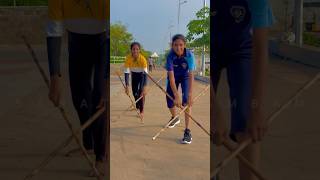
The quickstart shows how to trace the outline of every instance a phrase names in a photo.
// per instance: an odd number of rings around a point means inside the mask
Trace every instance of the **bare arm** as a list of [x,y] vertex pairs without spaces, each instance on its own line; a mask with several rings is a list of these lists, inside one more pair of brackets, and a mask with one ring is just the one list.
[[193,72],[189,72],[189,97],[192,97],[193,92],[193,88],[194,76]]
[[174,72],[172,71],[168,71],[169,80],[170,86],[173,92],[174,96],[173,98],[179,97],[177,88],[176,87],[174,75]]
[[267,129],[267,125],[264,117],[263,116],[263,111],[265,91],[267,78],[268,58],[268,41],[267,43],[268,30],[265,28],[258,28],[253,30],[253,46],[252,79],[252,86],[251,107],[250,120],[248,126],[248,130],[252,137],[254,142],[261,140],[265,134]]
[[266,80],[268,64],[268,40],[267,42],[268,30],[265,28],[261,28],[257,29],[254,29],[253,34],[253,54],[252,73],[253,77],[252,96],[251,102],[253,103],[253,109],[260,109],[263,104],[263,98],[265,93],[264,91],[266,87]]

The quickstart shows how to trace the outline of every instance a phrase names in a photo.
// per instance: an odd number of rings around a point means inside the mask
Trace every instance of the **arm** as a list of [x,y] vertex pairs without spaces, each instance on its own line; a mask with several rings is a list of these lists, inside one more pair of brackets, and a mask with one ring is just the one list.
[[268,49],[267,36],[268,32],[266,28],[258,28],[260,29],[255,29],[253,32],[253,52],[252,71],[253,77],[252,91],[252,95],[251,100],[253,107],[251,108],[259,110],[263,104],[263,99],[265,92],[264,93],[265,87],[266,89],[265,83],[267,79],[268,55]]
[[124,73],[125,79],[125,86],[126,84],[125,90],[126,94],[129,94],[129,81],[130,69],[127,63],[127,60],[125,63],[125,69]]
[[62,1],[60,0],[49,0],[48,3],[48,12],[49,20],[47,24],[47,30],[46,28],[47,36],[47,45],[48,59],[50,79],[49,95],[49,99],[53,102],[55,106],[58,106],[60,102],[60,79],[61,75],[60,68],[61,44],[63,32],[63,26],[62,19],[63,21],[62,8]]
[[188,105],[191,106],[192,106],[193,98],[192,100],[193,96],[193,88],[194,76],[193,71],[192,71],[188,73],[189,77],[189,87],[188,102],[189,100]]
[[267,78],[268,60],[268,27],[271,27],[274,21],[271,8],[269,4],[268,0],[261,1],[249,0],[249,7],[252,14],[252,25],[253,29],[252,44],[253,49],[252,50],[252,85],[251,104],[251,108],[250,119],[248,123],[248,130],[254,142],[261,140],[265,133],[267,129],[267,125],[263,116],[263,110],[265,91]]
[[248,130],[252,137],[254,142],[260,141],[266,132],[267,128],[267,125],[263,116],[263,109],[265,92],[267,76],[268,58],[267,28],[258,28],[258,29],[254,29],[253,34],[253,51],[252,74],[252,88],[251,103],[251,107],[250,120],[248,124]]
[[190,58],[187,58],[187,59],[189,70],[188,77],[189,75],[189,87],[188,102],[189,106],[192,106],[193,102],[192,96],[193,92],[193,87],[194,77],[194,73],[193,73],[196,69],[195,61],[196,63],[196,61],[193,53],[189,52],[191,53]]
[[178,91],[176,87],[174,75],[174,72],[172,71],[168,71],[169,83],[170,86],[174,95],[175,96],[172,98],[176,99],[174,98],[179,97]]
[[142,79],[143,89],[141,93],[143,93],[140,95],[146,96],[147,90],[148,76],[147,78],[148,68],[148,64],[146,59],[144,58],[143,74],[142,77],[143,75]]
[[47,49],[48,55],[49,71],[51,79],[53,77],[60,76],[61,72],[60,71],[60,64],[61,48],[61,44],[63,33],[63,24],[62,5],[62,1],[60,0],[49,0],[48,3],[48,15],[49,19],[47,23],[46,29],[47,37]]

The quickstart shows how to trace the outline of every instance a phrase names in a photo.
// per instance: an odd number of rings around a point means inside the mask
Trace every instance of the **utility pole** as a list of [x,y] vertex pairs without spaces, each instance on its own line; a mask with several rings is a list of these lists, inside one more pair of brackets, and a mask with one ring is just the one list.
[[[205,62],[206,64],[205,59],[205,45],[203,45],[202,52],[202,63],[200,75],[203,76],[205,76],[205,64],[206,66]],[[206,0],[203,0],[203,6],[205,9],[206,5]],[[204,32],[203,33],[204,35]]]
[[179,26],[180,24],[180,17],[181,5],[187,3],[187,2],[188,1],[184,0],[182,3],[181,0],[178,0],[178,23],[177,27],[178,31],[177,33],[181,32],[180,31],[179,27],[180,28],[180,26]]
[[296,44],[299,46],[302,46],[303,42],[303,0],[295,0],[295,9],[294,13],[295,25]]

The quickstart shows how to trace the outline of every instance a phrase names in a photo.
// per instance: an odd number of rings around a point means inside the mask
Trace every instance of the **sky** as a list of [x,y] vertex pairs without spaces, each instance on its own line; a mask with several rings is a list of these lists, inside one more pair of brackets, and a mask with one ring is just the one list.
[[[120,22],[127,26],[129,32],[133,34],[134,40],[140,42],[145,49],[153,52],[162,53],[169,46],[170,32],[172,36],[178,32],[178,0],[111,0],[110,3],[111,23]],[[187,31],[187,25],[189,21],[196,18],[196,12],[203,8],[204,0],[187,0],[187,2],[181,5],[179,33],[186,35]],[[210,6],[210,1],[206,0],[207,5]],[[185,0],[180,0],[182,2]]]

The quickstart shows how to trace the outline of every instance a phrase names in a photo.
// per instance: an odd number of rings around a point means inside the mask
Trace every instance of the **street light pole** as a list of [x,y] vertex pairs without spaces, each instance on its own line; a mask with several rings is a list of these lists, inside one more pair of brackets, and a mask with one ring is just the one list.
[[[205,45],[203,45],[202,52],[202,59],[201,74],[199,75],[205,76]],[[204,7],[206,7],[206,0],[204,0],[203,3]]]
[[179,30],[180,25],[179,27],[180,21],[180,17],[181,5],[187,3],[187,1],[186,0],[182,2],[180,1],[182,0],[178,0],[178,23],[177,27],[178,31],[177,33],[179,33],[180,29]]
[[301,47],[303,43],[303,0],[295,0],[295,10],[294,14],[295,20],[295,28],[296,40],[296,44]]

